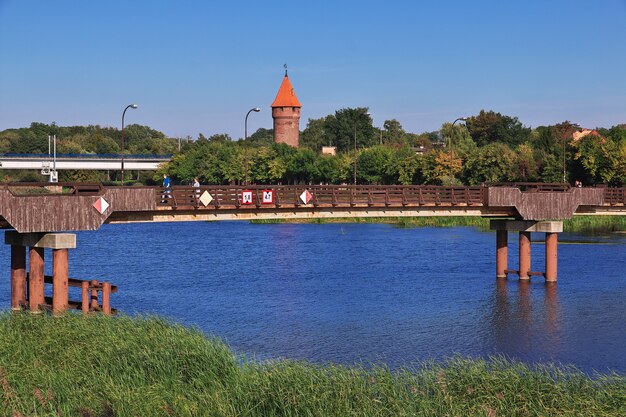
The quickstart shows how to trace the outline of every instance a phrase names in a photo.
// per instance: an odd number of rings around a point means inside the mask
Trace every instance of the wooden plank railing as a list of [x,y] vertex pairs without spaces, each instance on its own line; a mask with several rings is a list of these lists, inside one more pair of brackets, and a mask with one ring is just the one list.
[[604,193],[604,204],[613,206],[614,205],[626,205],[626,187],[622,188],[605,188]]
[[[299,207],[305,205],[300,196],[306,190],[312,195],[308,204],[317,207],[406,207],[432,205],[456,206],[461,205],[471,206],[483,204],[483,187],[478,186],[473,187],[417,186],[330,186],[326,185],[304,186],[258,186],[201,186],[197,188],[189,186],[176,186],[169,188],[155,188],[155,196],[158,207],[167,207],[179,209],[204,208],[200,201],[200,196],[206,191],[211,195],[212,201],[208,204],[207,208],[237,208],[288,207]],[[272,191],[274,200],[269,204],[263,201],[263,191]],[[250,202],[243,202],[243,192],[250,192],[253,198]]]

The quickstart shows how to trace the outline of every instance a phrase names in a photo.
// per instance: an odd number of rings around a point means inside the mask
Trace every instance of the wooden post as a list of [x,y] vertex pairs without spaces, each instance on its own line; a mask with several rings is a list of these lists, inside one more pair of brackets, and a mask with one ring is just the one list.
[[524,280],[530,279],[529,275],[531,264],[531,232],[519,231],[519,279]]
[[66,311],[68,306],[68,249],[53,249],[53,294],[52,309],[54,314],[58,314]]
[[557,233],[545,233],[545,267],[546,265],[545,278],[546,282],[553,282],[557,281],[558,248],[558,237]]
[[103,282],[102,285],[102,310],[103,314],[107,315],[111,315],[110,299],[111,289],[111,284],[108,282]]
[[92,280],[90,281],[91,289],[91,310],[93,311],[97,311],[99,306],[98,301],[98,291],[97,286],[98,288],[99,282],[96,280]]
[[36,247],[29,247],[29,287],[28,291],[29,295],[29,306],[31,311],[38,311],[40,305],[45,303],[44,294],[44,248]]
[[508,234],[507,230],[500,229],[496,231],[496,278],[506,278],[507,276],[505,271],[508,267]]
[[19,245],[11,245],[11,306],[13,310],[18,310],[22,308],[26,305],[26,247]]
[[81,306],[82,312],[83,314],[87,314],[89,311],[89,282],[87,281],[83,281],[81,285],[82,295],[82,302]]

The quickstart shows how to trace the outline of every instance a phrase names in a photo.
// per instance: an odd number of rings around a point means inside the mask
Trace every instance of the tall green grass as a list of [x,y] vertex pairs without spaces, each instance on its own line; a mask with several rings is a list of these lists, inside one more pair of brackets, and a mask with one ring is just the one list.
[[[468,216],[433,216],[431,217],[408,217],[342,218],[308,219],[302,219],[286,220],[282,219],[270,220],[252,220],[251,222],[255,224],[307,223],[317,224],[340,223],[384,223],[406,228],[417,227],[475,227],[484,230],[489,230],[489,219],[487,218]],[[601,233],[605,233],[622,232],[626,231],[626,216],[576,216],[571,219],[564,221],[564,231],[570,232],[596,234]]]
[[67,315],[60,317],[22,313],[5,313],[0,316],[0,416],[91,416],[405,416],[626,416],[626,377],[615,374],[590,377],[574,369],[547,365],[534,368],[497,358],[489,360],[454,358],[442,363],[425,363],[410,369],[392,371],[384,366],[365,367],[323,366],[293,361],[256,362],[237,356],[221,340],[206,337],[200,332],[156,318],[141,318]]

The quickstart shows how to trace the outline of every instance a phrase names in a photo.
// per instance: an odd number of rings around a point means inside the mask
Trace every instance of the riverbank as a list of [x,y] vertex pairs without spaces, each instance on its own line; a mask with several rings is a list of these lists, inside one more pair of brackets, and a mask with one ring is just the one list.
[[206,416],[423,416],[452,415],[474,416],[535,415],[566,416],[622,416],[626,414],[626,377],[616,375],[604,375],[591,378],[574,369],[540,366],[534,368],[501,359],[483,360],[456,358],[440,364],[430,363],[407,370],[392,372],[384,367],[346,367],[331,365],[323,366],[291,361],[256,362],[237,356],[220,340],[206,337],[200,332],[154,318],[141,318],[67,315],[60,317],[7,312],[0,316],[0,408],[2,416]]
[[[316,219],[308,220],[304,219],[284,220],[253,220],[252,223],[259,224],[304,223],[320,224],[337,223],[381,223],[390,224],[400,227],[476,227],[485,230],[489,230],[489,219],[480,217],[448,216],[437,216],[435,217],[392,217],[370,218],[344,218]],[[626,232],[626,216],[590,216],[576,216],[571,219],[564,221],[564,232],[595,234],[610,233],[616,232],[621,233]]]

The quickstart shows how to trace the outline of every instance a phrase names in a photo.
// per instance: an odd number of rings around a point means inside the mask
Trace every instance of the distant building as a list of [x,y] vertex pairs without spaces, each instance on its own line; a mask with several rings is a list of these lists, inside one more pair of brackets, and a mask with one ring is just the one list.
[[336,155],[336,147],[334,146],[322,146],[322,154],[325,155]]
[[285,70],[285,75],[276,97],[271,106],[272,108],[274,142],[279,143],[285,143],[293,147],[299,147],[299,124],[301,105],[297,98],[291,83],[288,77],[287,70]]
[[583,129],[573,132],[572,137],[575,143],[576,142],[589,135],[591,135],[597,137],[601,143],[605,142],[606,139],[596,130],[594,130],[582,128]]

